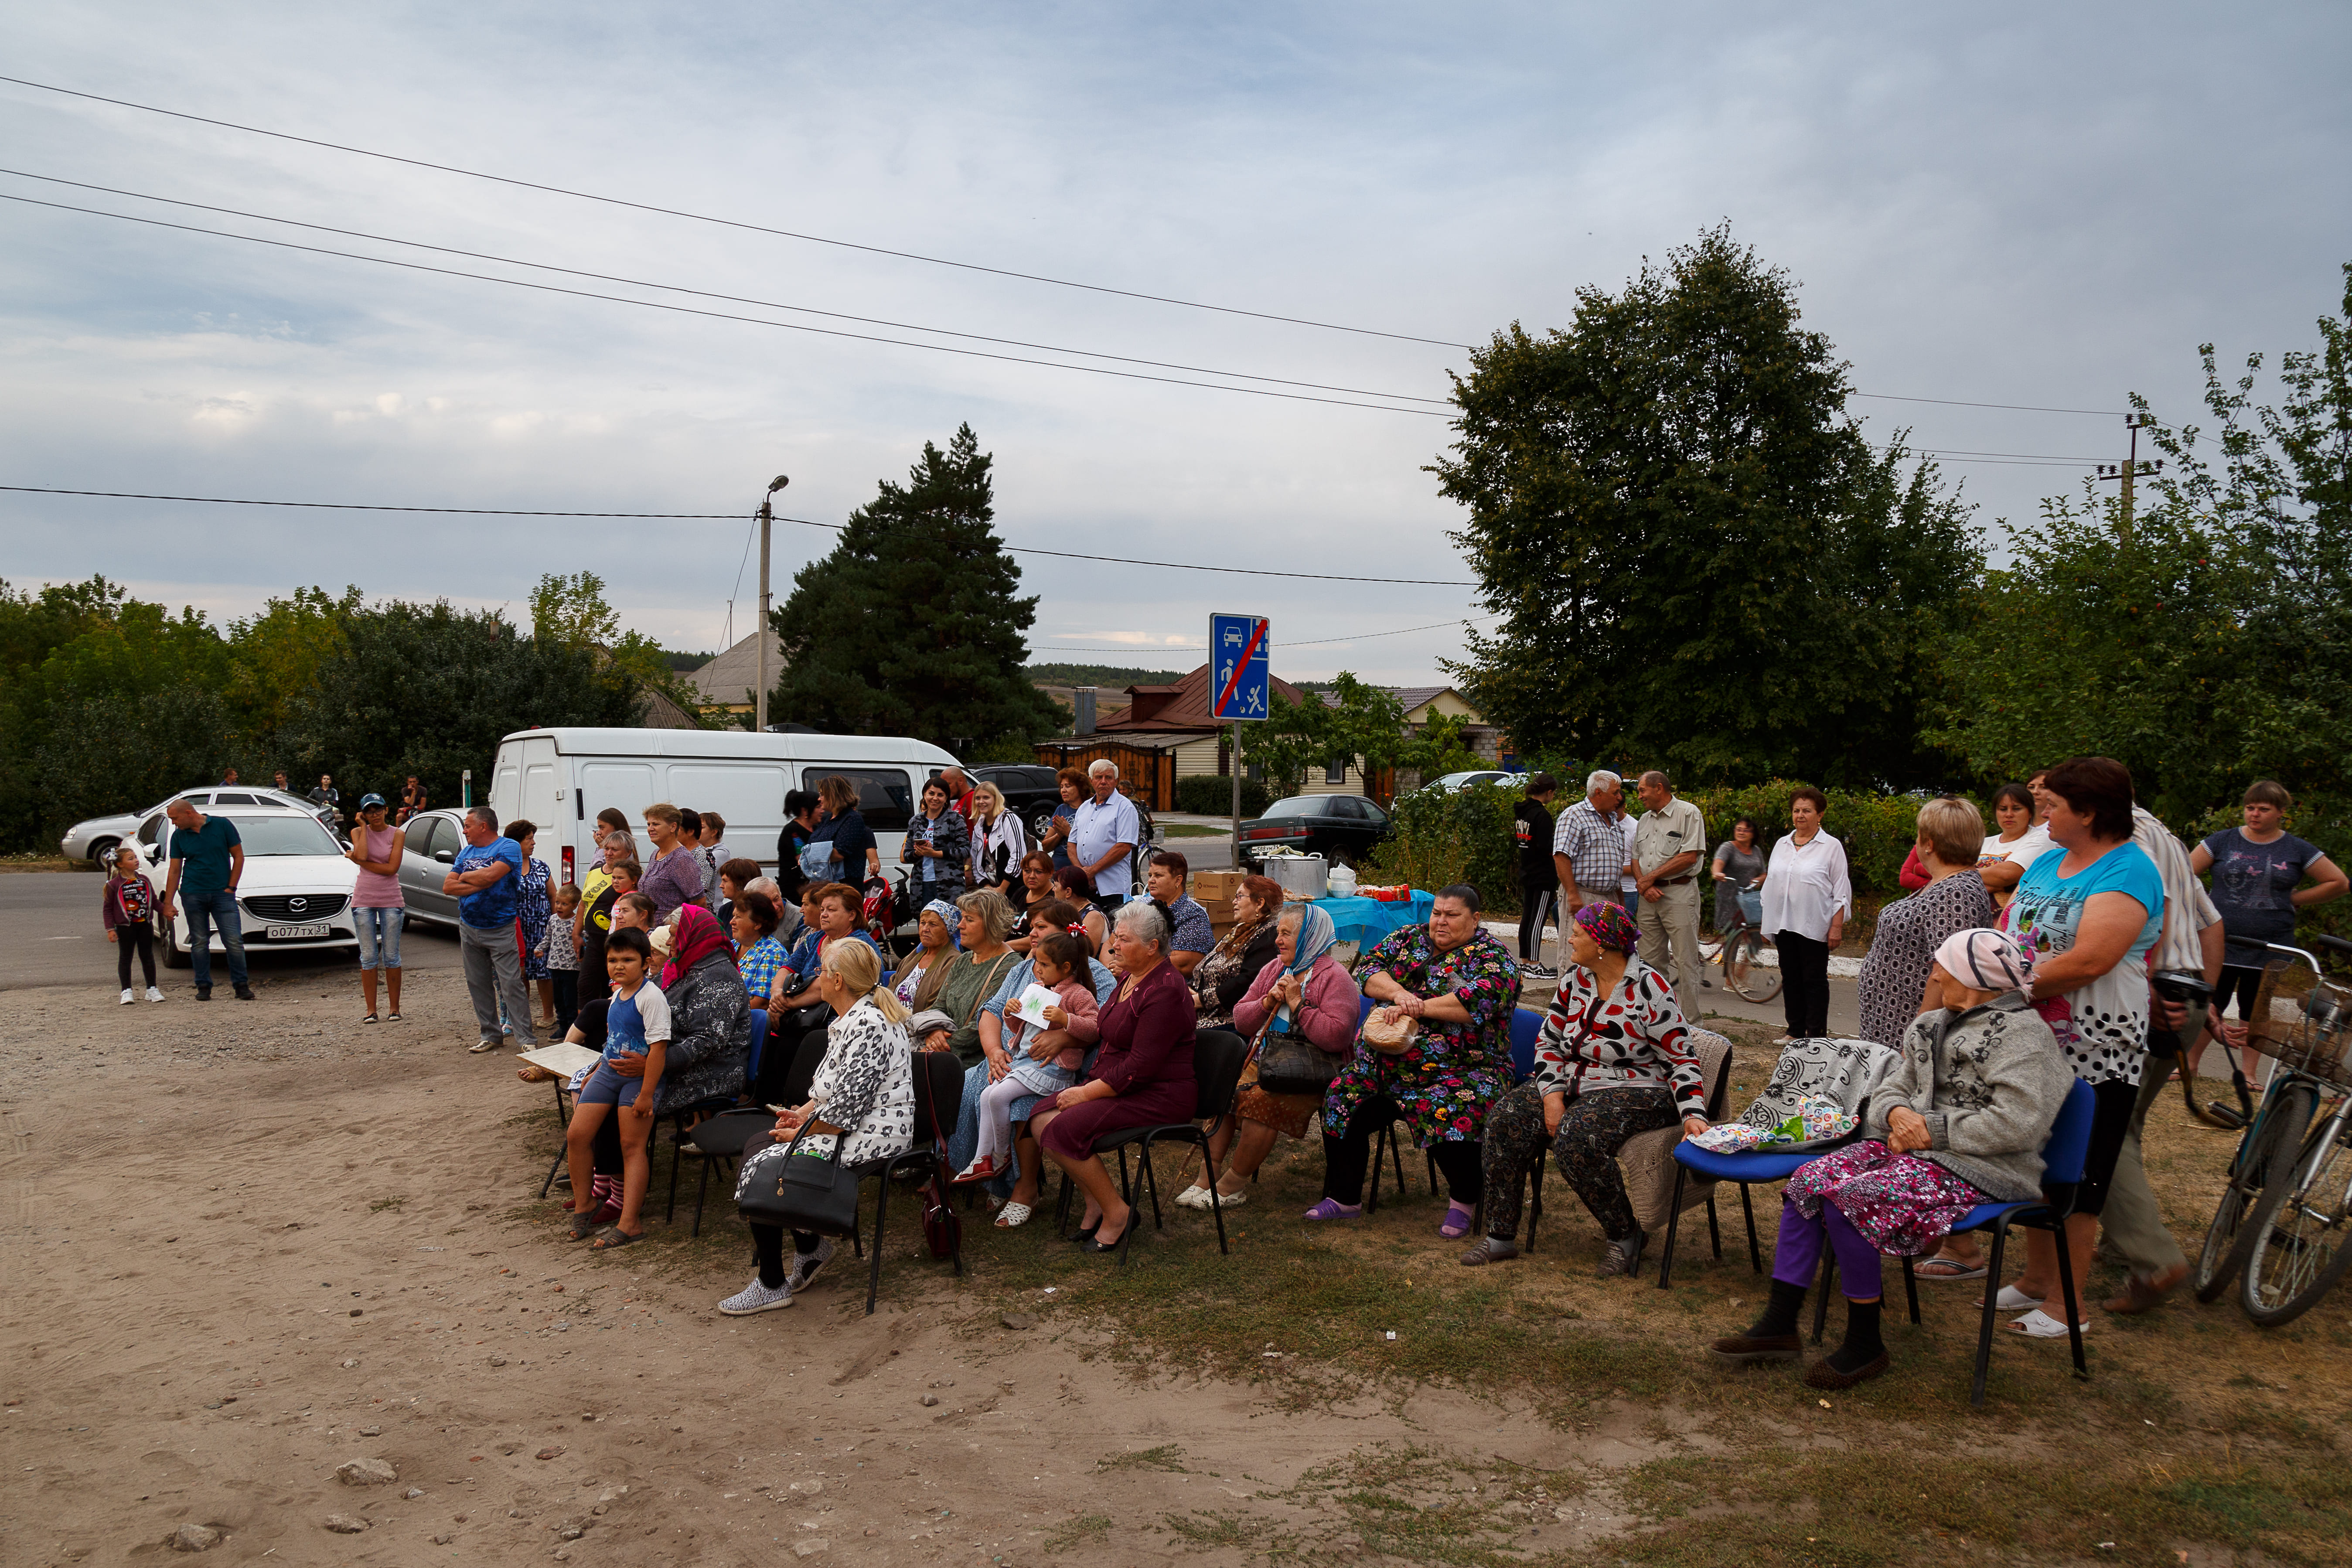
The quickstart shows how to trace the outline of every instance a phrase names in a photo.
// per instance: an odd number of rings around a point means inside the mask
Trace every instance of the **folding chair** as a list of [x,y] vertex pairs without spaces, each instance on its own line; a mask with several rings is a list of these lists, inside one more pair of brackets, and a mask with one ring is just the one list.
[[[1193,1120],[1118,1130],[1095,1139],[1089,1152],[1095,1155],[1118,1150],[1122,1199],[1132,1205],[1133,1189],[1126,1155],[1128,1146],[1139,1144],[1142,1179],[1152,1206],[1155,1229],[1164,1229],[1151,1155],[1153,1143],[1163,1141],[1199,1145],[1209,1173],[1213,1214],[1222,1254],[1230,1252],[1222,1223],[1222,1203],[1215,1194],[1215,1171],[1207,1151],[1215,1125],[1233,1111],[1240,1076],[1249,1057],[1249,1043],[1234,1031],[1209,1028],[1196,1033],[1192,1062],[1198,1094]],[[1075,1187],[1065,1171],[1056,1204],[1056,1234],[1064,1231]],[[1122,1268],[1129,1262],[1129,1249],[1136,1226],[1131,1218],[1118,1246]],[[1203,1119],[1211,1123],[1207,1130],[1198,1124]]]
[[[937,1173],[944,1188],[947,1176],[943,1142],[954,1129],[961,1108],[964,1068],[955,1057],[949,1052],[916,1052],[912,1067],[916,1075],[913,1142],[908,1152],[888,1159],[870,1163],[859,1170],[860,1179],[878,1176],[866,1315],[875,1310],[882,1268],[884,1230],[891,1182],[903,1173]],[[955,1240],[951,1259],[956,1276],[962,1276],[960,1222],[952,1228]],[[853,1245],[861,1257],[865,1250],[853,1229]]]

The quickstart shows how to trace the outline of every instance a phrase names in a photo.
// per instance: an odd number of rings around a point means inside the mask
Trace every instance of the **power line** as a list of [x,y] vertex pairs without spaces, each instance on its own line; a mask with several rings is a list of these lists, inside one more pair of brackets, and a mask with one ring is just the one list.
[[[1231,378],[1451,407],[1450,400],[1242,373],[933,327],[613,275],[278,216],[0,167],[0,174],[151,202],[554,273],[736,303],[1011,346]],[[71,208],[92,213],[99,209]]]
[[1196,301],[956,260],[647,204],[334,142],[72,89],[15,77],[0,76],[0,81],[76,98],[280,140],[461,176],[697,222],[997,276],[1192,309],[1357,334],[1458,348],[1470,346],[1436,339]]
[[[1295,641],[1274,641],[1269,646],[1286,647],[1304,647],[1358,642],[1458,626],[1466,620],[1486,620],[1496,618],[1489,615],[1466,615],[1454,620],[1387,631],[1327,638]],[[1169,652],[1203,653],[1209,651],[1207,645],[1135,645],[1103,647],[1058,645],[1034,645],[1031,653],[1063,652],[1124,653],[1144,655]]]
[[[125,499],[184,503],[425,514],[670,521],[738,521],[743,513],[706,514],[437,507],[202,497],[0,484],[0,492],[34,493],[102,499]],[[1008,544],[1003,547],[1010,552],[1113,564],[1290,579],[1398,585],[1476,588],[1476,583],[1292,572],[1239,566],[1147,560],[1136,557],[1077,552]],[[774,521],[839,532],[846,526],[778,515]]]
[[[446,164],[182,111],[0,74],[0,82],[300,144],[667,216],[971,271],[1152,302],[1349,333],[1472,351],[1480,345],[1186,300],[947,258],[673,208]],[[2122,417],[2126,411],[2020,405],[1984,400],[1965,400],[1853,391],[1849,395],[1865,399],[2105,417]]]
[[1392,405],[1191,380],[922,342],[627,297],[300,244],[0,193],[3,200],[290,250],[341,258],[403,269],[484,281],[535,291],[625,304],[640,308],[986,360],[1265,397],[1441,418],[1450,417],[1444,410],[1400,407]]

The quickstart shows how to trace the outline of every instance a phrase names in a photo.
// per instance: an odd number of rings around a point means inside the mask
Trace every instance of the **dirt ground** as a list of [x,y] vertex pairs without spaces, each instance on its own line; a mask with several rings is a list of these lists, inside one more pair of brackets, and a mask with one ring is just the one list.
[[[1266,1561],[1580,1562],[1645,1518],[1638,1478],[1759,1443],[1834,1460],[1917,1439],[1892,1378],[1876,1425],[1843,1429],[1801,1396],[1710,1425],[1691,1336],[1757,1293],[1736,1239],[1719,1265],[1691,1246],[1673,1295],[1583,1280],[1588,1244],[1558,1187],[1543,1254],[1510,1288],[1542,1294],[1546,1322],[1604,1311],[1670,1348],[1698,1397],[1644,1401],[1599,1385],[1572,1412],[1440,1379],[1314,1384],[1238,1373],[1229,1349],[1155,1371],[1110,1316],[1075,1308],[1076,1268],[1036,1225],[1009,1237],[970,1221],[975,1276],[959,1285],[894,1215],[879,1311],[863,1316],[864,1270],[846,1255],[793,1310],[736,1321],[712,1310],[750,1274],[730,1201],[716,1193],[700,1242],[688,1244],[692,1174],[676,1223],[640,1247],[601,1258],[562,1243],[553,1205],[538,1199],[555,1131],[547,1089],[519,1085],[504,1056],[470,1057],[471,1024],[457,974],[412,975],[406,1025],[359,1027],[348,984],[264,982],[260,1001],[117,1007],[110,992],[29,991],[0,1026],[8,1231],[0,1327],[8,1346],[0,1563],[35,1564],[152,1561],[183,1525],[219,1533],[211,1561],[287,1563],[565,1561],[624,1563],[1234,1563]],[[1236,1211],[1234,1258],[1202,1245],[1206,1275],[1242,1293],[1296,1243],[1280,1204],[1304,1191],[1303,1157],[1270,1170],[1263,1208]],[[1394,1251],[1404,1285],[1374,1280],[1409,1339],[1441,1331],[1446,1306],[1417,1307],[1410,1274],[1441,1259],[1425,1211],[1409,1210],[1412,1241],[1369,1226],[1343,1244],[1363,1259]],[[2336,1452],[2347,1313],[2330,1301],[2294,1352],[2335,1363],[2315,1451]],[[2210,1149],[2168,1140],[2155,1165],[2176,1210],[2204,1203]],[[2035,1428],[2009,1415],[1989,1431],[1987,1452],[2056,1458],[2081,1431]],[[2251,1333],[2209,1307],[2229,1338],[2186,1346],[2218,1386]],[[2084,1406],[2100,1424],[2178,1426],[2168,1406]],[[1181,1301],[1150,1300],[1148,1265],[1119,1289],[1163,1325],[1184,1320]],[[2105,1331],[2103,1370],[2137,1372],[2142,1356]],[[1950,1364],[1906,1367],[1956,1405]],[[391,1479],[337,1479],[351,1461],[381,1461]]]

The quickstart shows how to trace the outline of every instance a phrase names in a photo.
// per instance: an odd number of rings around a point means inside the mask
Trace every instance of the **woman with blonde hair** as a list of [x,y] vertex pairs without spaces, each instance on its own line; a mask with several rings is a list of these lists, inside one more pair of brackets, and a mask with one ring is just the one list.
[[995,888],[1010,891],[1020,879],[1020,868],[1029,846],[1018,814],[1008,809],[1000,787],[984,780],[974,785],[970,797],[969,847],[971,887],[974,889]]
[[[903,1153],[912,1146],[915,1106],[907,1007],[881,984],[880,956],[870,944],[845,941],[825,950],[817,987],[836,1015],[804,1103],[780,1112],[765,1148],[747,1148],[738,1180],[738,1199],[776,1177],[775,1162],[790,1157],[835,1158],[850,1169]],[[794,1255],[788,1268],[783,1256],[782,1226],[750,1224],[759,1259],[759,1274],[743,1290],[718,1304],[722,1314],[742,1317],[790,1306],[796,1292],[805,1289],[837,1249],[835,1238],[794,1231]]]

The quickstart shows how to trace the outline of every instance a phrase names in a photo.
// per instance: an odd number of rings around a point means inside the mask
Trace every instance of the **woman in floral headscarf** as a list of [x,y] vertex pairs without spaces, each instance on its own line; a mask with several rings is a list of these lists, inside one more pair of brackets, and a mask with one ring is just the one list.
[[1619,1148],[1638,1134],[1682,1122],[1686,1135],[1706,1131],[1706,1088],[1672,984],[1636,955],[1640,934],[1636,921],[1615,902],[1591,902],[1577,911],[1566,935],[1574,963],[1567,968],[1538,1041],[1533,1074],[1493,1109],[1488,1117],[1484,1156],[1488,1235],[1461,1257],[1466,1267],[1514,1258],[1525,1177],[1538,1165],[1549,1140],[1559,1170],[1600,1225],[1608,1244],[1597,1273],[1603,1278],[1635,1274],[1647,1238],[1635,1220],[1616,1160]]

